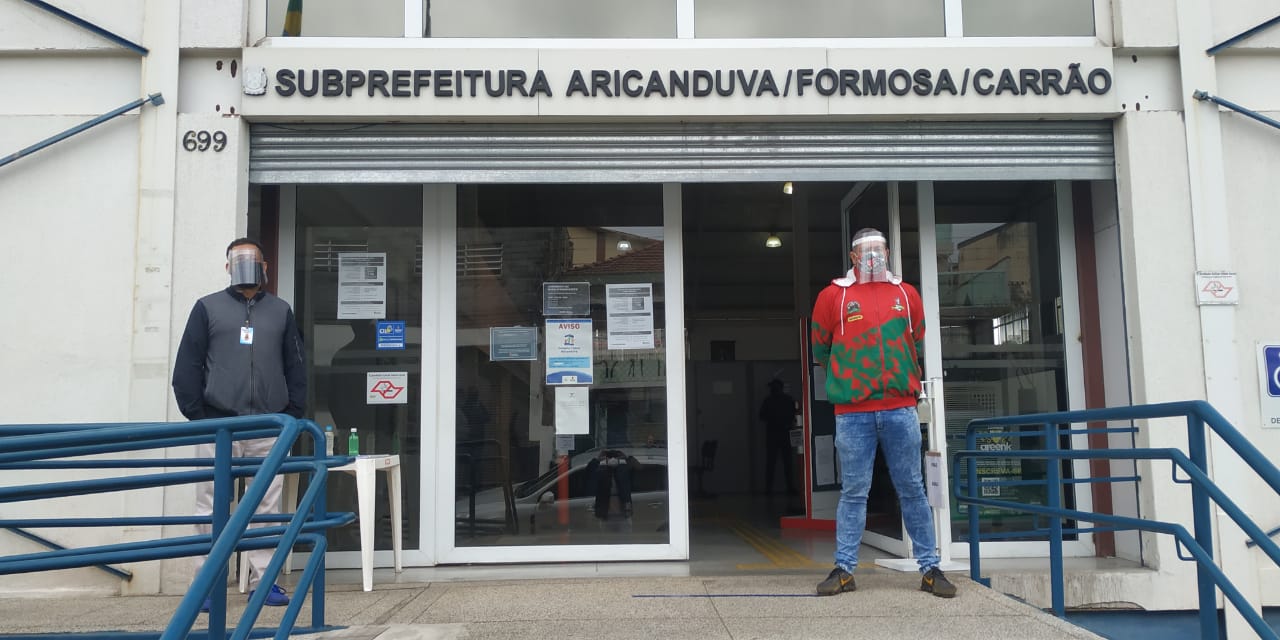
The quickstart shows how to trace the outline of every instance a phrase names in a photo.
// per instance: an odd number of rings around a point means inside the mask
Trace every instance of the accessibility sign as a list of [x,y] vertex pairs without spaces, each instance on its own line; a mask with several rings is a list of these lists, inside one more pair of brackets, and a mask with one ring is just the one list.
[[1280,340],[1273,344],[1258,343],[1258,349],[1260,414],[1265,428],[1280,428]]

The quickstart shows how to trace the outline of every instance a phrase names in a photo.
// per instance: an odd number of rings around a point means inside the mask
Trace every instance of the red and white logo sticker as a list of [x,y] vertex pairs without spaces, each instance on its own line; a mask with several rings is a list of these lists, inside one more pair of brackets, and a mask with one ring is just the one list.
[[366,404],[408,404],[408,372],[368,372],[366,379]]

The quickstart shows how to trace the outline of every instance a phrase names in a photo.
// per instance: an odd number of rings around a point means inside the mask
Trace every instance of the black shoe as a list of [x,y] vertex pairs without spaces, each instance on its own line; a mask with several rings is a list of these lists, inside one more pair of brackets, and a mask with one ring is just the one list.
[[920,590],[931,593],[937,597],[948,598],[956,597],[957,591],[955,585],[950,582],[939,568],[935,566],[931,568],[923,575],[921,583]]
[[828,577],[817,585],[817,595],[822,596],[828,596],[856,590],[856,586],[853,575],[839,567],[835,567],[828,576]]

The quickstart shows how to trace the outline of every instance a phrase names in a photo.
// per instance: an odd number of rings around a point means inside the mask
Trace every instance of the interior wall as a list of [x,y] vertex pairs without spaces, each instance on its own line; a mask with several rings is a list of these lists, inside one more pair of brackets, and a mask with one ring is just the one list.
[[[784,382],[784,391],[798,401],[802,392],[799,381],[800,365],[799,358],[783,360],[721,361],[691,362],[689,427],[690,461],[697,465],[702,443],[715,440],[717,447],[714,469],[704,474],[702,487],[709,493],[759,493],[764,490],[765,472],[765,425],[758,417],[760,406],[769,393],[768,382],[776,377]],[[784,485],[781,466],[776,472],[773,489],[778,492]],[[698,489],[697,477],[689,479],[694,490]]]
[[[1105,403],[1107,407],[1131,405],[1128,356],[1125,329],[1124,291],[1120,245],[1121,241],[1115,181],[1096,181],[1092,185],[1093,226],[1098,303],[1104,377]],[[1137,517],[1139,513],[1137,489],[1132,483],[1112,484],[1112,504],[1115,515]],[[1141,537],[1136,531],[1115,532],[1116,557],[1141,562]],[[1116,476],[1137,475],[1134,461],[1111,461],[1111,475]],[[1109,434],[1109,447],[1116,449],[1131,448],[1135,444],[1130,434]],[[1128,426],[1119,422],[1109,426]]]

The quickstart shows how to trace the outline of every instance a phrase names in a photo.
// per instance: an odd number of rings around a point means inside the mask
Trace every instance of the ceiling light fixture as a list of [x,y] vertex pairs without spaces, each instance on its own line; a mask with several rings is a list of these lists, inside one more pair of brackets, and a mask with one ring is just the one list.
[[783,183],[782,192],[790,196],[793,192],[793,185],[792,181],[787,181]]
[[778,248],[782,246],[781,240],[775,233],[771,232],[770,233],[765,242],[765,246],[768,248]]
[[628,251],[632,248],[631,244],[628,240],[624,239],[617,240],[616,248],[620,251]]

